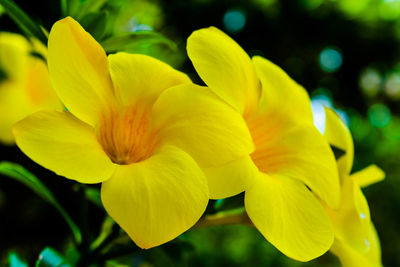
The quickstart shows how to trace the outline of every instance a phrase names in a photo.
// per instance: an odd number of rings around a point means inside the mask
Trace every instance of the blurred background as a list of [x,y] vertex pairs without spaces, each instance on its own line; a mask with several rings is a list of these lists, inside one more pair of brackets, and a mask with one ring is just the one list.
[[[35,21],[49,31],[53,23],[67,14],[71,14],[110,52],[121,50],[152,55],[189,74],[195,82],[201,83],[186,55],[185,47],[186,38],[195,30],[203,27],[216,26],[230,35],[251,55],[261,55],[279,65],[295,80],[306,88],[310,94],[317,127],[324,128],[323,106],[335,107],[350,128],[355,142],[355,159],[353,172],[375,163],[387,173],[386,180],[363,190],[369,202],[372,217],[381,240],[383,262],[384,266],[400,266],[400,163],[400,0],[394,0],[224,0],[183,0],[155,1],[149,0],[83,1],[73,10],[63,10],[62,1],[46,0],[35,1],[35,9],[29,1],[15,1],[17,4]],[[185,242],[184,246],[171,244],[135,254],[130,263],[136,266],[339,266],[338,260],[329,253],[308,263],[300,263],[287,258],[265,241],[254,228],[243,226],[224,226],[190,230],[178,239]],[[54,208],[45,202],[29,189],[16,181],[0,176],[0,264],[5,263],[9,251],[15,251],[31,265],[45,246],[50,246],[61,252],[67,251],[71,239],[68,227]],[[57,199],[77,223],[86,225],[88,236],[97,236],[105,213],[91,202],[82,208],[80,189],[74,182],[59,177],[33,163],[14,146],[0,146],[0,159],[19,163],[40,178],[53,192]],[[153,35],[135,34],[133,45],[121,47],[110,41],[109,37],[123,33],[149,31],[157,33]],[[20,32],[16,24],[3,13],[0,17],[0,31]],[[84,6],[85,2],[96,3],[94,7]],[[101,19],[107,22],[102,26]]]

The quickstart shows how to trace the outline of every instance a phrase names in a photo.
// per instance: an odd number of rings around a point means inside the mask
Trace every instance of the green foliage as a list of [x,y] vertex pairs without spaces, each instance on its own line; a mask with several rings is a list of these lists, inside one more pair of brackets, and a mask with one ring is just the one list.
[[1,4],[5,11],[11,18],[21,29],[27,36],[33,36],[35,37],[42,42],[42,43],[47,44],[47,38],[46,36],[39,25],[32,20],[28,15],[11,0],[0,0],[0,4]]
[[10,267],[28,267],[27,263],[21,259],[19,257],[15,252],[10,252],[8,256],[8,260],[9,264]]
[[70,267],[73,266],[69,264],[58,252],[53,249],[49,247],[46,247],[40,254],[35,266],[36,267]]
[[0,174],[4,175],[22,183],[31,189],[43,199],[55,207],[66,221],[74,236],[76,242],[80,243],[82,238],[80,230],[70,217],[68,214],[55,198],[49,189],[35,176],[23,167],[17,164],[9,162],[4,161],[0,163]]
[[95,205],[100,208],[103,208],[103,204],[102,206],[100,191],[96,188],[92,188],[88,187],[84,189],[86,190],[85,191],[86,199],[87,199]]
[[107,53],[113,53],[118,51],[122,51],[134,53],[143,45],[149,46],[157,44],[161,44],[174,51],[176,51],[176,44],[172,41],[168,39],[161,34],[151,31],[140,31],[136,32],[128,33],[112,37],[108,39],[101,43],[101,44]]
[[222,211],[235,209],[243,207],[244,203],[244,193],[241,193],[241,194],[231,197],[224,199],[220,199],[215,202],[214,206],[216,211]]
[[97,12],[86,13],[80,21],[80,24],[84,27],[86,31],[90,32],[95,39],[99,41],[103,40],[106,35],[109,34],[110,28],[109,17],[109,13],[106,11],[101,11]]

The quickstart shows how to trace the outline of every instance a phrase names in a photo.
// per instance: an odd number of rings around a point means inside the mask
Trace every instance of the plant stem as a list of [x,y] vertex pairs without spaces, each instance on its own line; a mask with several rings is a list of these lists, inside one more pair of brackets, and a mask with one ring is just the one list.
[[193,227],[194,228],[206,227],[210,226],[225,225],[242,224],[251,226],[252,225],[253,225],[251,221],[246,213],[243,209],[237,209],[239,210],[235,210],[226,212],[221,212],[216,214],[208,215],[204,217],[196,223]]

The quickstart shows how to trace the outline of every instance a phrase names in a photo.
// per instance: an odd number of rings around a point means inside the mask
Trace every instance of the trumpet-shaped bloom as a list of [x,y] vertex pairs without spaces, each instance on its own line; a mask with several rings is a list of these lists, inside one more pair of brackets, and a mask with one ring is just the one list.
[[45,108],[61,108],[61,104],[58,99],[51,86],[47,66],[43,59],[33,55],[35,53],[40,55],[46,58],[47,50],[40,42],[34,39],[29,41],[21,35],[12,33],[2,32],[0,35],[0,128],[0,142],[9,145],[14,144],[14,140],[11,129],[12,125],[26,116]]
[[249,217],[266,239],[287,256],[302,261],[308,261],[325,253],[331,246],[334,238],[333,227],[319,199],[325,202],[331,207],[338,207],[340,199],[339,182],[334,156],[327,142],[313,125],[310,101],[307,92],[277,66],[262,57],[249,57],[240,46],[218,29],[212,27],[196,31],[189,37],[187,45],[188,55],[199,75],[212,91],[241,114],[251,134],[251,140],[255,146],[255,151],[220,168],[210,168],[206,169],[211,198],[225,198],[245,191],[245,207]]
[[341,183],[341,204],[338,210],[327,209],[333,223],[335,231],[335,240],[333,245],[331,251],[338,256],[344,266],[366,266],[375,267],[382,266],[381,260],[379,239],[370,218],[370,213],[367,201],[364,196],[360,188],[384,179],[385,173],[376,166],[372,165],[360,171],[350,175],[354,154],[354,150],[352,138],[350,132],[334,111],[330,109],[326,109],[326,124],[325,135],[329,143],[346,152],[337,161]]
[[118,53],[107,57],[103,49],[76,21],[69,17],[55,23],[49,35],[49,54],[48,61],[51,80],[57,94],[69,111],[49,111],[36,113],[17,123],[13,130],[17,144],[21,150],[38,163],[58,174],[82,183],[102,183],[101,196],[105,209],[126,232],[139,247],[148,248],[167,242],[191,227],[200,217],[205,210],[209,197],[207,181],[201,168],[210,168],[239,159],[253,150],[253,145],[248,139],[250,134],[239,114],[232,108],[221,101],[207,88],[194,85],[186,75],[155,59],[144,55]]

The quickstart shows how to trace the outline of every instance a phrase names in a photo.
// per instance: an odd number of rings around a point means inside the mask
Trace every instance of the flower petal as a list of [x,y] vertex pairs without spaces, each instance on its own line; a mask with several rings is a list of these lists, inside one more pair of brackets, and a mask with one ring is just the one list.
[[149,56],[137,54],[130,54],[122,52],[108,56],[111,76],[115,87],[115,90],[121,99],[123,104],[128,105],[138,102],[143,103],[143,102],[150,106],[164,90],[175,85],[186,83],[191,83],[191,81],[186,74],[176,70],[167,64]]
[[110,215],[127,233],[138,246],[147,249],[170,241],[194,225],[206,208],[208,201],[208,191],[206,179],[200,168],[190,156],[178,148],[171,146],[165,146],[157,153],[147,160],[129,165],[119,166],[112,178],[102,184],[101,194],[104,207]]
[[384,180],[385,176],[385,172],[377,166],[373,164],[359,171],[352,174],[351,177],[360,187],[365,187],[370,185],[381,181]]
[[300,120],[311,124],[313,120],[310,100],[307,91],[293,80],[278,66],[264,58],[255,55],[252,59],[259,78],[260,78],[262,87],[262,94],[259,106],[259,112],[273,112],[277,111],[281,112],[285,112],[286,116],[295,119],[298,123]]
[[29,114],[39,111],[43,109],[55,109],[62,108],[62,105],[55,92],[51,84],[48,70],[47,66],[43,60],[36,58],[31,57],[29,64],[29,70],[27,74],[25,87],[24,89],[25,97],[28,98],[29,104],[31,110]]
[[260,174],[255,180],[254,185],[245,191],[245,207],[250,219],[267,240],[273,244],[276,248],[289,257],[299,261],[309,261],[323,254],[329,249],[332,244],[334,236],[333,228],[330,222],[329,218],[324,209],[312,192],[301,182],[284,176]]
[[356,266],[371,267],[382,267],[381,252],[379,239],[377,233],[373,224],[371,223],[369,227],[368,240],[369,250],[365,252],[358,251],[342,240],[338,238],[336,238],[332,246],[331,250],[340,260],[343,267],[352,267]]
[[31,113],[31,107],[28,102],[27,96],[24,91],[24,89],[20,83],[8,81],[6,81],[0,84],[0,142],[5,144],[10,145],[14,144],[14,138],[11,130],[14,123],[22,119]]
[[342,196],[341,204],[338,210],[332,210],[326,209],[333,223],[336,237],[338,238],[353,248],[359,251],[366,252],[369,248],[369,240],[367,243],[370,223],[370,213],[367,201],[360,189],[353,179],[348,177],[343,179],[341,192]]
[[42,111],[29,116],[16,124],[13,128],[14,137],[19,148],[34,161],[58,174],[70,179],[76,180],[82,183],[99,183],[109,178],[114,171],[115,166],[102,149],[97,140],[93,128],[77,119],[70,112],[48,111]]
[[248,112],[257,104],[260,93],[260,88],[258,79],[253,65],[249,57],[243,49],[231,38],[217,28],[212,27],[198,30],[192,33],[187,42],[187,47],[188,55],[192,62],[197,72],[204,82],[221,98],[241,112]]
[[206,87],[203,87],[192,84],[175,86],[167,90],[161,95],[154,105],[151,120],[155,128],[159,129],[158,136],[163,143],[169,143],[182,149],[188,153],[198,162],[201,167],[209,167],[221,165],[237,159],[246,155],[252,152],[254,148],[249,131],[241,115],[231,107],[222,101]]
[[325,139],[319,131],[315,128],[313,124],[296,124],[290,121],[282,114],[277,113],[270,115],[256,118],[247,121],[257,149],[250,155],[257,166],[263,173],[284,175],[304,182],[319,197],[330,207],[334,208],[339,206],[340,198],[340,187],[336,162],[333,153]]
[[55,23],[50,32],[48,46],[48,63],[51,80],[54,88],[57,94],[66,107],[78,118],[87,123],[94,126],[98,120],[100,110],[109,107],[114,100],[113,88],[108,68],[108,63],[105,51],[103,49],[90,34],[85,31],[77,22],[70,17],[68,17]]
[[352,137],[350,132],[346,125],[342,121],[338,115],[331,109],[325,108],[326,121],[325,132],[324,134],[329,144],[337,147],[345,151],[345,155],[344,155],[337,160],[337,164],[339,169],[339,175],[349,175],[352,168],[354,156],[354,147]]
[[26,75],[28,64],[28,60],[30,49],[29,43],[25,37],[21,35],[12,33],[4,32],[0,32],[0,69],[5,72],[6,78],[14,81],[23,81]]
[[208,180],[208,184],[210,192],[210,199],[220,199],[230,197],[238,194],[244,191],[248,185],[251,185],[253,180],[254,176],[258,174],[258,169],[254,164],[250,156],[244,156],[244,157],[228,163],[224,165],[215,167],[208,168],[204,168],[203,170]]

